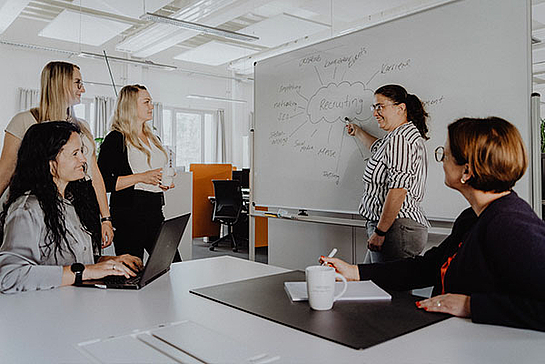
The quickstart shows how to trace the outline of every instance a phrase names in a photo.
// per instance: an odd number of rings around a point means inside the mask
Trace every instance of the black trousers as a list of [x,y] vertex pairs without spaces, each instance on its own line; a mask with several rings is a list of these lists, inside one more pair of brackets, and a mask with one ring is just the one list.
[[[114,244],[116,255],[129,254],[139,257],[143,260],[144,250],[151,254],[157,236],[162,222],[164,221],[163,209],[164,201],[163,193],[158,193],[135,190],[134,195],[133,205],[128,207],[122,206],[111,206],[111,211],[113,222],[113,226],[115,227]],[[181,257],[177,251],[172,262],[181,262]]]

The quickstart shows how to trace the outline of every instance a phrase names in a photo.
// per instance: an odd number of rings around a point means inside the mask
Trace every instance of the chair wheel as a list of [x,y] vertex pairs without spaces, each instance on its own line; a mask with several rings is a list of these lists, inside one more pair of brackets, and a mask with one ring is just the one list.
[[212,246],[210,247],[209,248],[210,251],[214,251],[214,247]]

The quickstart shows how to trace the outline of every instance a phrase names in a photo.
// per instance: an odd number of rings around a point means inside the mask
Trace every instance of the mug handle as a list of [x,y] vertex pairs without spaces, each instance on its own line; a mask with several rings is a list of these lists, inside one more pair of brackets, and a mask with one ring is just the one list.
[[336,301],[346,292],[347,288],[347,282],[346,278],[342,275],[338,273],[335,273],[335,277],[340,279],[343,281],[344,285],[343,289],[342,290],[339,294],[335,296],[333,300],[334,302]]

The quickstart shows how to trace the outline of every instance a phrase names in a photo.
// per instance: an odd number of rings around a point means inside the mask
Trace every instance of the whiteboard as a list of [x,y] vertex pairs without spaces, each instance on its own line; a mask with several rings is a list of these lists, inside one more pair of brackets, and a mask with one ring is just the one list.
[[[257,205],[336,212],[357,213],[363,189],[362,175],[369,152],[345,131],[344,117],[348,117],[375,136],[385,135],[378,127],[369,107],[373,102],[373,90],[388,83],[400,84],[422,99],[429,114],[430,140],[426,142],[429,166],[425,199],[422,206],[430,219],[454,219],[468,204],[459,193],[444,186],[442,166],[433,157],[436,146],[445,144],[447,125],[456,119],[464,116],[483,117],[493,115],[507,119],[517,126],[530,150],[530,104],[531,78],[529,1],[462,0],[449,3],[258,62],[255,67],[255,117],[252,197]],[[515,187],[520,196],[528,201],[531,191],[529,172]]]

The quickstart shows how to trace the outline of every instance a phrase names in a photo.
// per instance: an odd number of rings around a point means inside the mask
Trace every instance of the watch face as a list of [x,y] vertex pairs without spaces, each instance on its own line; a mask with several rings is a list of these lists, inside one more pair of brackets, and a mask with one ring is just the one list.
[[71,265],[71,271],[75,273],[80,273],[84,271],[85,267],[82,263],[75,263]]

